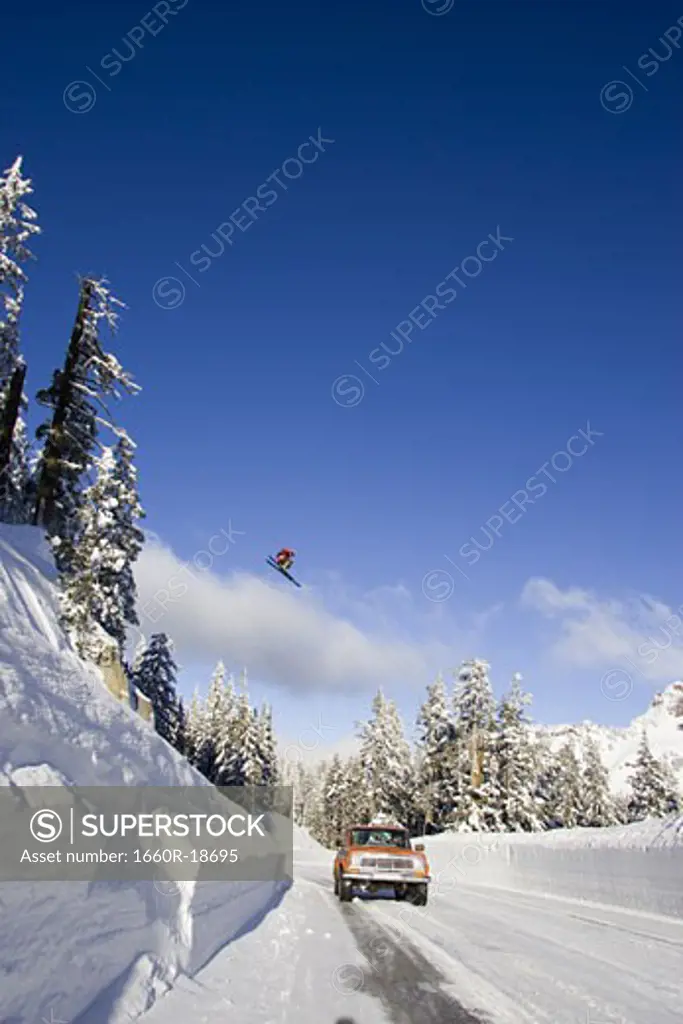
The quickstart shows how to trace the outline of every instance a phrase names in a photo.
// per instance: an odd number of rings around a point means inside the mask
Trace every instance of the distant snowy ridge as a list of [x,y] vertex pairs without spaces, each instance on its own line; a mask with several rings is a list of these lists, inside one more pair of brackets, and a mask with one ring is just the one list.
[[[133,883],[0,883],[0,1021],[33,1024],[41,1019],[86,1024],[126,1024],[141,1013],[183,973],[192,975],[222,946],[255,923],[280,898],[286,884],[274,882],[177,883],[180,891],[162,892],[150,881]],[[82,661],[71,648],[60,627],[54,566],[41,529],[1,524],[0,529],[0,785],[124,785],[187,786],[210,785],[144,721],[110,694],[98,669]]]
[[555,753],[569,739],[580,757],[587,739],[591,736],[596,741],[609,775],[610,786],[615,794],[625,794],[628,789],[628,779],[632,769],[629,764],[634,762],[642,734],[645,729],[651,751],[656,758],[667,760],[676,774],[680,786],[683,791],[683,682],[675,681],[654,696],[648,709],[624,727],[598,725],[589,721],[573,725],[533,725],[534,732],[539,738],[546,739]]

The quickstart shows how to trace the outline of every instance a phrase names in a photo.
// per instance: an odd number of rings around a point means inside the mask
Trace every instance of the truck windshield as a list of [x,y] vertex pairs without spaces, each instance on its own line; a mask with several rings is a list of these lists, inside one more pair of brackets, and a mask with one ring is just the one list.
[[351,841],[353,846],[392,846],[407,849],[411,849],[408,832],[400,830],[387,830],[363,829],[361,830],[354,830],[351,834]]

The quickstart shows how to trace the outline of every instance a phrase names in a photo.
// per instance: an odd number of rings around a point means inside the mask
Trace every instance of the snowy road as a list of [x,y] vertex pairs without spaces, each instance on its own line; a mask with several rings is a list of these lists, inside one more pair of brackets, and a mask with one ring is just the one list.
[[342,906],[332,894],[329,866],[314,858],[298,863],[295,886],[258,929],[227,947],[193,982],[183,982],[141,1019],[147,1024],[215,1024],[232,1012],[241,1024],[460,1024],[678,1024],[683,997],[683,921],[555,899],[463,886],[443,895],[434,892],[427,908],[415,908],[387,900],[369,899]]
[[382,924],[407,936],[451,979],[459,999],[483,1019],[522,1024],[674,1024],[681,1021],[680,1008],[683,1001],[683,921],[666,921],[623,910],[600,909],[556,899],[460,887],[456,893],[434,898],[427,912],[384,901],[365,902],[362,910]]

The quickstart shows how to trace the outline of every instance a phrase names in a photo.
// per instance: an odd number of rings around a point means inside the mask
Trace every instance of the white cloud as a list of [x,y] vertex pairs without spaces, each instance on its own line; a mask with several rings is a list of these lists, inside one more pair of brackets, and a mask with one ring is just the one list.
[[233,664],[246,665],[251,676],[283,686],[294,692],[359,689],[411,681],[424,686],[444,661],[451,662],[453,651],[434,643],[411,643],[396,627],[393,633],[379,610],[388,595],[393,599],[389,604],[404,604],[411,597],[402,586],[347,599],[345,610],[357,608],[360,621],[372,620],[373,630],[359,628],[347,615],[333,614],[313,591],[285,589],[245,573],[220,577],[209,566],[201,570],[194,564],[183,563],[173,551],[154,538],[146,544],[136,566],[140,628],[144,635],[164,631],[173,638],[180,658],[204,660],[223,658]]
[[561,635],[552,643],[551,652],[555,657],[569,665],[586,668],[601,666],[615,667],[628,664],[649,681],[669,681],[683,676],[683,609],[673,610],[662,602],[648,595],[641,595],[631,600],[601,599],[592,592],[574,587],[563,590],[549,579],[535,578],[527,581],[521,595],[522,605],[558,622]]

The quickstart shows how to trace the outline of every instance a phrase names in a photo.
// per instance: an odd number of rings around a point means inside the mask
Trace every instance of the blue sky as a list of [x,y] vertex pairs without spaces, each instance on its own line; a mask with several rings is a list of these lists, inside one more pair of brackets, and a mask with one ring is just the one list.
[[[113,6],[17,4],[3,16],[5,90],[0,98],[3,167],[22,153],[43,232],[36,244],[22,327],[31,398],[61,359],[75,308],[77,273],[106,274],[127,307],[114,349],[144,389],[119,412],[139,448],[141,491],[154,541],[139,572],[143,597],[156,592],[173,558],[188,564],[222,530],[239,531],[225,554],[204,562],[196,592],[169,604],[157,625],[177,637],[184,687],[204,680],[218,653],[236,670],[247,660],[255,695],[272,697],[282,731],[294,737],[324,710],[342,737],[367,710],[374,674],[411,720],[433,671],[475,654],[489,659],[498,691],[518,669],[532,690],[538,719],[624,722],[643,709],[655,686],[679,673],[678,632],[653,665],[634,651],[683,601],[680,585],[680,102],[683,62],[674,3],[417,1],[224,5],[188,0],[151,7],[125,0]],[[269,576],[263,557],[283,544],[296,548],[303,592]],[[509,500],[535,475],[548,489],[517,513]],[[598,433],[584,455],[557,456],[569,442],[582,429]],[[491,547],[473,564],[460,551],[472,537]],[[601,685],[605,671],[628,671],[633,683]],[[204,600],[211,606],[212,626],[202,626]]]

